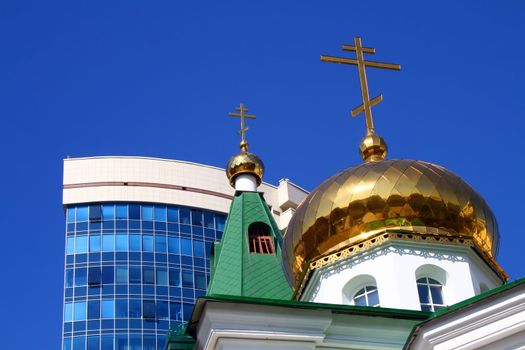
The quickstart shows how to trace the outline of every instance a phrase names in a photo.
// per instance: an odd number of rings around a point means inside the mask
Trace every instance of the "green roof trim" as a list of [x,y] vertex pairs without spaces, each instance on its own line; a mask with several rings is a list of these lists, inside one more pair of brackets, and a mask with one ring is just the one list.
[[434,312],[429,320],[445,315],[464,308],[469,306],[477,302],[488,298],[492,296],[514,288],[521,285],[525,285],[525,278],[521,278],[509,283],[503,285],[482,293],[478,295],[452,305],[438,310]]
[[521,278],[511,282],[500,286],[460,302],[436,311],[426,320],[414,326],[403,349],[408,349],[416,337],[421,327],[428,323],[437,319],[453,313],[471,306],[481,301],[488,300],[500,294],[521,286],[525,286],[525,278]]
[[183,324],[183,326],[171,329],[169,333],[166,346],[166,350],[191,350],[195,349],[195,341],[192,336],[187,333],[187,328]]
[[186,332],[195,336],[196,327],[200,319],[203,310],[206,303],[211,302],[226,302],[246,304],[271,306],[301,309],[310,309],[329,310],[334,313],[359,315],[402,319],[420,321],[426,321],[433,313],[420,311],[388,308],[346,305],[319,303],[306,302],[290,300],[282,300],[224,295],[215,295],[202,297],[198,299],[192,315]]
[[[290,299],[292,295],[292,290],[285,277],[282,266],[282,235],[261,193],[255,192],[244,192],[238,191],[235,195],[231,205],[223,236],[221,242],[214,245],[214,252],[211,263],[212,269],[207,295],[230,295],[274,299]],[[276,254],[262,254],[250,253],[249,247],[248,230],[251,224],[256,222],[264,223],[269,229],[268,233],[272,236]]]

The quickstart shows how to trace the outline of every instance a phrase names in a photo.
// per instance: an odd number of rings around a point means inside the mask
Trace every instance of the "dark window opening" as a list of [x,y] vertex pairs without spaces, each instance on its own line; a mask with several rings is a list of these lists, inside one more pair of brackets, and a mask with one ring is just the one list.
[[88,285],[92,286],[99,285],[100,285],[102,281],[102,277],[101,268],[99,267],[90,267],[88,273]]
[[146,319],[155,319],[156,317],[156,308],[155,301],[151,300],[143,300],[143,318]]
[[269,226],[264,223],[260,222],[255,222],[250,225],[248,230],[249,242],[249,248],[251,253],[264,254],[275,254],[275,250],[273,242],[273,238],[270,232]]

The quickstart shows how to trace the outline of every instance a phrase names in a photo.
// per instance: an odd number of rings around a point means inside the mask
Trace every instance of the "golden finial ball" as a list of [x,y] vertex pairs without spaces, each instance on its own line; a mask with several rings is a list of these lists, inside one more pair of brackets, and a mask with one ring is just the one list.
[[387,145],[383,138],[373,132],[369,132],[360,142],[359,149],[362,159],[367,162],[374,161],[379,161],[385,159],[388,151]]
[[230,158],[227,164],[226,169],[226,173],[232,187],[235,187],[235,179],[238,175],[245,174],[249,174],[253,175],[256,179],[258,185],[262,184],[262,179],[264,172],[264,165],[262,161],[259,157],[252,153],[245,151],[240,151],[242,152]]

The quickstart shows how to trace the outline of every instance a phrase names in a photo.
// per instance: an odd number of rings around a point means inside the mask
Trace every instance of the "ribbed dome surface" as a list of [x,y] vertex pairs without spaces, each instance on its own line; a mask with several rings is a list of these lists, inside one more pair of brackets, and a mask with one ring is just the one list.
[[298,208],[288,227],[283,248],[285,268],[291,283],[297,282],[308,263],[320,257],[361,241],[371,232],[387,228],[405,229],[421,233],[461,236],[470,237],[480,249],[490,257],[494,257],[497,252],[499,237],[497,223],[491,209],[480,195],[462,179],[441,166],[421,161],[392,159],[365,163],[345,170],[329,178],[310,194]]

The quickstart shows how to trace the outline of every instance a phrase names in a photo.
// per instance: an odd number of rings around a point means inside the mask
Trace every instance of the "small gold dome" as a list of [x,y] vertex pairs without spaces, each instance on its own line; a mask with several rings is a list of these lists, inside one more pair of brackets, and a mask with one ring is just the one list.
[[371,130],[360,142],[359,149],[362,159],[367,162],[372,161],[378,161],[382,160],[386,157],[388,149],[386,143],[383,138],[378,135]]
[[[347,169],[326,180],[303,201],[290,222],[284,239],[283,254],[285,268],[290,282],[295,285],[302,280],[306,272],[321,266],[314,262],[324,260],[323,264],[328,264],[348,249],[356,249],[372,239],[377,245],[379,235],[384,239],[386,232],[394,232],[399,237],[449,244],[456,242],[460,244],[470,242],[493,267],[499,240],[498,226],[493,212],[481,196],[461,178],[441,166],[420,161],[396,159],[367,162]],[[381,142],[372,139],[372,144],[381,146]],[[368,144],[368,135],[363,143]]]
[[235,187],[235,176],[242,174],[249,174],[253,175],[256,179],[258,185],[262,184],[262,179],[264,171],[264,165],[262,161],[259,157],[254,154],[247,151],[247,144],[241,144],[241,153],[238,154],[230,158],[227,164],[226,169],[226,173],[232,187]]

